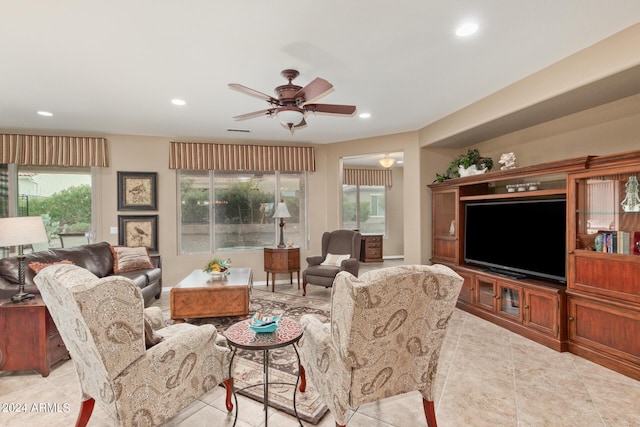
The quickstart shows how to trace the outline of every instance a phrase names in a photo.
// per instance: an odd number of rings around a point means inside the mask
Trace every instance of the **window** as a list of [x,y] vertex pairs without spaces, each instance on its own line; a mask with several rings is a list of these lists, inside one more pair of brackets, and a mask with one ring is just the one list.
[[[39,245],[33,250],[41,250],[50,247],[63,247],[59,234],[72,233],[92,233],[92,176],[90,167],[57,167],[19,166],[10,168],[6,165],[0,165],[0,217],[11,216],[10,212],[16,212],[18,216],[42,216],[49,239],[48,244]],[[17,187],[12,194],[17,194],[15,201],[10,199],[10,188],[15,179]]]
[[180,247],[180,254],[251,250],[260,249],[277,243],[279,228],[272,217],[277,201],[281,200],[286,203],[291,217],[285,220],[286,224],[285,234],[286,240],[302,246],[306,246],[306,173],[263,172],[188,170],[178,170],[180,215],[179,225]]
[[9,183],[8,164],[0,164],[0,218],[4,218],[9,216]]
[[386,228],[386,211],[385,200],[386,188],[382,186],[350,185],[343,185],[343,228],[348,229],[357,229],[364,233],[385,234]]

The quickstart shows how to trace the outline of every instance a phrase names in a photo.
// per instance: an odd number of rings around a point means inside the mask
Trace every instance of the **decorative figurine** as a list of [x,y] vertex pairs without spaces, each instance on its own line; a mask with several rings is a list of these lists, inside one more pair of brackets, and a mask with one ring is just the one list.
[[499,163],[503,165],[500,170],[504,170],[511,169],[516,167],[516,157],[514,153],[510,152],[511,153],[506,153],[502,154],[501,159],[500,157]]
[[626,190],[626,196],[621,204],[624,212],[640,212],[640,199],[639,184],[636,176],[630,176],[625,186]]

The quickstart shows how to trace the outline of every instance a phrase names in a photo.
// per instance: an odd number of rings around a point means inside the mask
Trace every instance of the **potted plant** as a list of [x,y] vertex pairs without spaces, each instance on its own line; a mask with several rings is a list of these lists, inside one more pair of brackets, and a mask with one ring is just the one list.
[[468,149],[467,154],[462,154],[457,157],[449,164],[445,174],[436,174],[436,181],[441,182],[445,180],[459,177],[485,173],[493,168],[493,160],[489,157],[482,157],[480,154],[478,149]]

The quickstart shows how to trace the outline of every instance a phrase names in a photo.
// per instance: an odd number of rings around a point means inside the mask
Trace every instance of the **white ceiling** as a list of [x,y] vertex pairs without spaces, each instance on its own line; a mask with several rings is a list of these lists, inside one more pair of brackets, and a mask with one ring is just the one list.
[[[91,134],[126,134],[208,139],[327,143],[416,130],[625,28],[640,21],[640,0],[349,0],[301,1],[129,0],[2,0],[0,7],[0,128]],[[307,117],[308,126],[292,135],[274,119],[264,117],[234,122],[233,116],[267,108],[266,102],[228,89],[227,83],[238,83],[268,94],[286,81],[279,74],[285,68],[298,69],[301,75],[293,82],[303,86],[318,76],[332,82],[335,90],[318,102],[357,105],[357,113],[368,112],[372,118],[317,116]],[[454,33],[456,25],[472,17],[481,25],[475,37],[461,40]],[[169,102],[176,97],[188,103],[178,108]],[[37,110],[51,111],[54,117],[38,117]],[[246,129],[251,133],[230,133],[227,128]]]

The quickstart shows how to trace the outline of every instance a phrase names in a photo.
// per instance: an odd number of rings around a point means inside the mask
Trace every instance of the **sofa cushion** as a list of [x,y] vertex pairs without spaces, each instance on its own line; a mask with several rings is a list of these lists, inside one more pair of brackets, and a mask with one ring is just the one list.
[[[99,278],[113,274],[113,258],[110,249],[110,244],[106,242],[103,242],[70,248],[52,249],[25,254],[25,268],[24,272],[25,284],[31,286],[35,286],[33,279],[36,273],[26,266],[35,262],[44,263],[53,263],[62,260],[68,260],[75,264],[88,270]],[[0,276],[9,283],[18,284],[18,261],[16,256],[0,259]]]
[[148,249],[144,247],[111,246],[111,251],[113,255],[113,268],[114,274],[119,274],[144,269],[155,268],[149,256]]
[[51,260],[46,262],[52,262],[64,259],[68,259],[75,264],[88,270],[100,278],[108,276],[113,274],[113,258],[110,249],[110,244],[106,242],[97,243],[67,248],[58,248],[48,250],[55,256]]
[[117,275],[125,277],[131,280],[141,289],[146,287],[149,283],[146,275],[141,273],[140,269],[139,271],[134,271],[123,273]]

